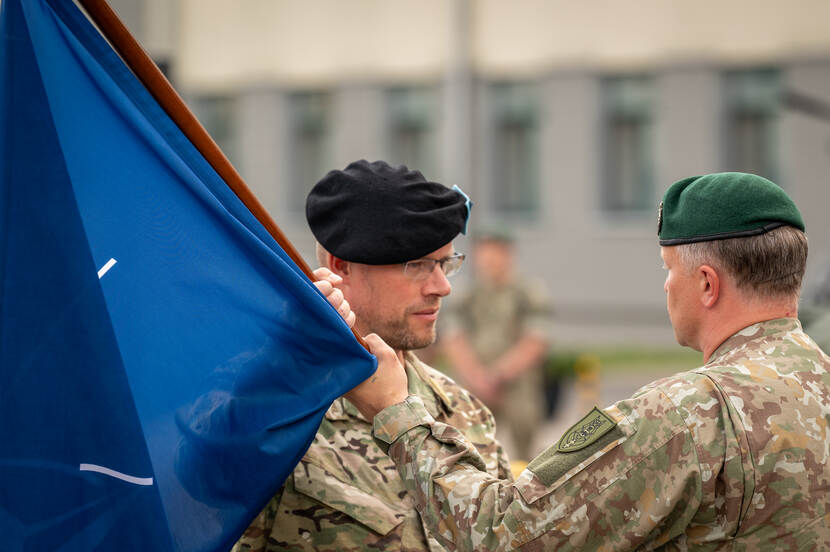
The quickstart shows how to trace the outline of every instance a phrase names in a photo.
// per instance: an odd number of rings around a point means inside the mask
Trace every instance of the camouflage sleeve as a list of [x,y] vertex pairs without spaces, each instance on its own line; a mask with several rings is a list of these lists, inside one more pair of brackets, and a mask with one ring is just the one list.
[[486,464],[487,471],[500,479],[514,479],[510,467],[510,461],[505,449],[496,437],[496,424],[494,416],[484,402],[459,385],[451,378],[445,374],[433,368],[427,367],[428,373],[432,380],[440,383],[452,406],[453,414],[447,419],[441,420],[462,430],[466,437],[475,447]]
[[653,548],[681,536],[701,502],[701,476],[692,435],[670,399],[659,388],[640,395],[636,401],[623,402],[603,411],[596,409],[565,434],[561,440],[535,459],[513,484],[484,473],[480,456],[456,429],[433,420],[416,397],[382,411],[375,419],[376,439],[391,444],[389,451],[430,532],[450,550],[486,551],[525,548],[532,550],[631,550],[642,546]]
[[267,542],[276,518],[281,497],[285,486],[283,486],[271,499],[260,513],[251,523],[231,550],[231,552],[262,552],[266,550]]
[[497,478],[501,480],[513,481],[513,473],[510,466],[510,461],[508,456],[502,445],[498,443],[497,457],[498,461],[497,474]]

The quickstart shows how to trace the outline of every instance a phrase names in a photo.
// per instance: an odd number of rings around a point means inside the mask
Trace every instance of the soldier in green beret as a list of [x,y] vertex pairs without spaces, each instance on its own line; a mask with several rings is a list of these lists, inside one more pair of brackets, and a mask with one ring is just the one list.
[[[340,311],[371,344],[382,338],[396,350],[394,354],[406,371],[405,393],[417,396],[433,418],[456,427],[483,462],[487,473],[496,478],[511,478],[508,460],[496,439],[493,416],[481,401],[441,373],[420,361],[413,351],[431,344],[435,338],[435,327],[443,298],[451,292],[449,278],[460,269],[465,256],[455,251],[452,240],[466,229],[471,203],[463,191],[426,180],[420,172],[379,162],[360,161],[329,173],[308,193],[306,214],[309,226],[317,241],[317,257],[322,268],[315,271],[318,287]],[[251,525],[234,548],[235,552],[382,550],[428,551],[441,549],[433,537],[429,539],[411,493],[407,492],[392,460],[372,437],[371,425],[348,400],[340,398],[329,408],[310,447],[286,482]]]
[[796,311],[807,254],[804,222],[794,203],[777,185],[756,175],[725,173],[683,179],[666,190],[659,212],[658,235],[667,276],[664,286],[668,310],[678,343],[703,351],[703,367],[653,382],[629,398],[602,410],[595,408],[529,465],[514,483],[486,474],[481,458],[459,430],[432,418],[416,397],[406,395],[404,374],[389,350],[375,340],[371,344],[381,363],[377,374],[350,392],[351,399],[374,424],[374,438],[386,445],[431,532],[447,549],[484,551],[507,550],[830,550],[830,358],[802,331]]

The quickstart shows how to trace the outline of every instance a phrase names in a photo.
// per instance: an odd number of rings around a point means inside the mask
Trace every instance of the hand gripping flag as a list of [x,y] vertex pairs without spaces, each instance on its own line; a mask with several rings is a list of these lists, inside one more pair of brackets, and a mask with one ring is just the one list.
[[142,85],[83,14],[69,0],[2,0],[0,18],[0,549],[15,551],[110,551],[227,550],[282,483],[307,448],[330,402],[373,372],[374,360],[359,344],[343,321]]

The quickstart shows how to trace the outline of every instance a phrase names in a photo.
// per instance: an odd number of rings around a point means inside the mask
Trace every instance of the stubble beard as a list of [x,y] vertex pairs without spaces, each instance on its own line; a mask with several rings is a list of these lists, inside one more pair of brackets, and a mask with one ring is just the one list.
[[379,336],[392,348],[399,351],[415,350],[424,348],[435,342],[436,336],[435,322],[433,322],[424,334],[419,335],[409,326],[409,315],[424,307],[420,307],[407,309],[403,315],[399,318],[392,319],[366,320],[368,331],[375,333]]

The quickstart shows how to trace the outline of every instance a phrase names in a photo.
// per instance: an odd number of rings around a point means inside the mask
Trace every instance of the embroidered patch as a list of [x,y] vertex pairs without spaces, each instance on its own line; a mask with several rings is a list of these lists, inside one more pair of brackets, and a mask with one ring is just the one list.
[[[538,456],[526,468],[535,474],[545,486],[551,486],[576,467],[595,455],[613,442],[622,442],[625,436],[619,425],[604,424],[598,429],[602,434],[596,431],[593,434],[593,441],[590,445],[586,444],[579,449],[570,449],[566,452],[558,452],[558,443],[554,443],[548,449]],[[567,432],[581,428],[587,419],[594,415],[593,410],[582,422]]]
[[578,451],[592,444],[616,426],[616,422],[600,409],[594,407],[588,414],[568,430],[564,434],[557,444],[557,451],[564,453]]

